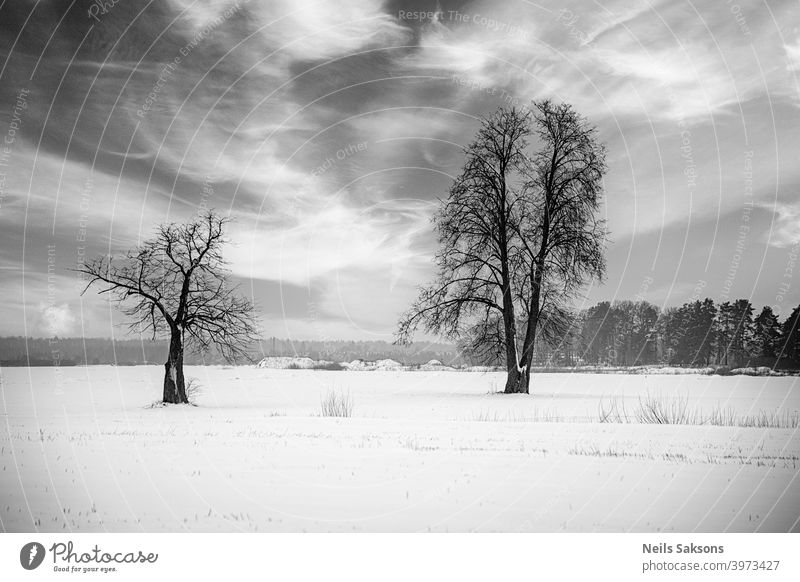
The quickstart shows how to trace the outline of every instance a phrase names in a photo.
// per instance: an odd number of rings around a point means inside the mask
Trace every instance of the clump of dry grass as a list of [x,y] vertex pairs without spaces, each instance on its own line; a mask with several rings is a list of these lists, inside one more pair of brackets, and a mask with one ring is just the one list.
[[753,414],[739,415],[731,408],[722,409],[718,408],[710,413],[706,418],[706,424],[717,426],[732,426],[760,428],[785,428],[794,429],[800,427],[800,411],[796,410],[792,411],[767,411],[761,410]]
[[354,409],[354,403],[349,392],[337,390],[330,390],[321,400],[321,416],[328,417],[351,417]]
[[673,396],[664,396],[660,395],[654,396],[648,394],[643,397],[639,397],[637,406],[634,411],[634,416],[637,421],[643,424],[701,424],[699,415],[688,408],[688,396],[677,395]]
[[617,397],[613,397],[608,400],[604,397],[601,397],[598,403],[598,415],[600,423],[626,423],[630,422],[630,418],[627,412],[624,399]]
[[724,408],[719,405],[708,412],[689,408],[688,396],[678,395],[654,395],[648,394],[639,398],[631,412],[626,406],[624,397],[601,398],[598,404],[598,420],[602,423],[625,423],[699,425],[722,426],[752,428],[785,428],[794,429],[800,427],[800,411],[767,411],[761,410],[752,414],[741,414],[731,407]]

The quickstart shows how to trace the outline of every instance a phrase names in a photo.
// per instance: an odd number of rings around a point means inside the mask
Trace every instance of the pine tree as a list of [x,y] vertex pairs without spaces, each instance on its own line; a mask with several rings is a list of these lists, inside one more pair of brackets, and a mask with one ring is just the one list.
[[734,364],[738,367],[745,366],[749,359],[753,336],[753,308],[749,300],[743,299],[738,299],[732,305],[733,326],[730,342],[730,350]]
[[782,334],[778,319],[770,306],[764,306],[759,314],[754,321],[754,334],[753,341],[754,355],[766,358],[775,358],[781,347],[781,338]]
[[782,326],[782,347],[778,355],[780,357],[785,357],[800,362],[800,305],[793,310],[791,314],[784,322]]
[[731,303],[726,301],[719,306],[716,321],[715,345],[716,349],[716,359],[719,364],[728,365],[729,359],[730,347],[733,335],[734,323],[733,307]]

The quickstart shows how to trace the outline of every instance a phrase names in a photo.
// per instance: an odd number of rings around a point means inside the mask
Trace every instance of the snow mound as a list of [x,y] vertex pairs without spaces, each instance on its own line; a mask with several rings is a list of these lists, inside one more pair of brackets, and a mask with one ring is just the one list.
[[730,375],[764,376],[779,376],[783,375],[779,372],[774,371],[770,368],[765,366],[761,366],[757,367],[749,367],[737,368],[730,370]]
[[419,371],[455,371],[454,367],[444,365],[441,361],[435,359],[431,359],[426,363],[419,366]]
[[311,369],[315,366],[327,362],[319,362],[307,357],[272,356],[271,356],[262,359],[257,366],[258,368],[277,369]]
[[401,363],[391,359],[386,359],[378,360],[373,362],[357,359],[350,362],[341,362],[340,364],[345,370],[352,371],[400,371],[408,369]]
[[571,368],[560,368],[550,369],[542,368],[533,370],[542,372],[553,371],[573,372],[584,373],[615,374],[654,375],[710,375],[714,373],[714,368],[708,367],[698,368],[656,365],[622,366],[598,365],[582,365]]
[[634,373],[645,374],[681,375],[710,375],[714,373],[714,369],[710,367],[698,368],[688,368],[669,366],[645,366],[638,368],[636,368]]
[[374,370],[389,371],[402,370],[406,368],[401,363],[391,359],[382,359],[374,362]]
[[350,362],[341,362],[340,364],[345,370],[352,371],[364,371],[369,369],[365,361],[357,359]]

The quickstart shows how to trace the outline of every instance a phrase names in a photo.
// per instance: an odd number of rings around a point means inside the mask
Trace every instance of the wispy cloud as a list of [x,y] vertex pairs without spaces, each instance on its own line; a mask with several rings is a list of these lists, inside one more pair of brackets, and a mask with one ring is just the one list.
[[768,242],[770,245],[778,247],[788,247],[800,243],[800,203],[777,203],[773,206],[764,204],[760,207],[775,213],[771,229],[762,235],[763,242]]
[[800,71],[800,39],[793,43],[784,45],[784,48],[786,53],[787,69],[791,71]]
[[236,244],[229,255],[235,272],[240,277],[274,280],[302,286],[327,276],[335,276],[351,268],[382,271],[392,268],[398,269],[416,258],[424,259],[424,255],[414,249],[416,237],[424,235],[425,226],[429,224],[430,205],[412,200],[396,200],[364,207],[357,207],[347,203],[345,194],[318,201],[319,206],[311,207],[305,204],[297,207],[294,216],[281,225],[269,224],[238,230],[235,238]]
[[65,303],[59,304],[55,304],[39,303],[39,325],[37,331],[48,336],[64,336],[76,331],[75,325],[76,319],[69,304]]

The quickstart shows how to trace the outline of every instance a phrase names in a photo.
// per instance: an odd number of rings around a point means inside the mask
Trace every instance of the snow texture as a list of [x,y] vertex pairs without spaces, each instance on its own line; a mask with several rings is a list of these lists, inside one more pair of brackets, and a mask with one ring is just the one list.
[[[261,367],[188,367],[185,374],[201,385],[195,406],[149,407],[160,397],[162,366],[120,367],[96,366],[65,368],[5,368],[1,370],[4,429],[0,435],[0,522],[4,531],[76,532],[81,531],[602,531],[800,531],[799,439],[797,429],[696,425],[607,424],[596,421],[600,398],[618,397],[630,408],[647,395],[684,396],[692,408],[708,411],[722,407],[744,415],[765,411],[788,413],[800,409],[797,377],[589,374],[535,374],[532,379],[532,395],[499,395],[506,377],[501,373],[413,372],[377,370],[371,372],[284,370]],[[321,416],[321,400],[331,393],[348,395],[353,404],[353,415],[344,419]]]

